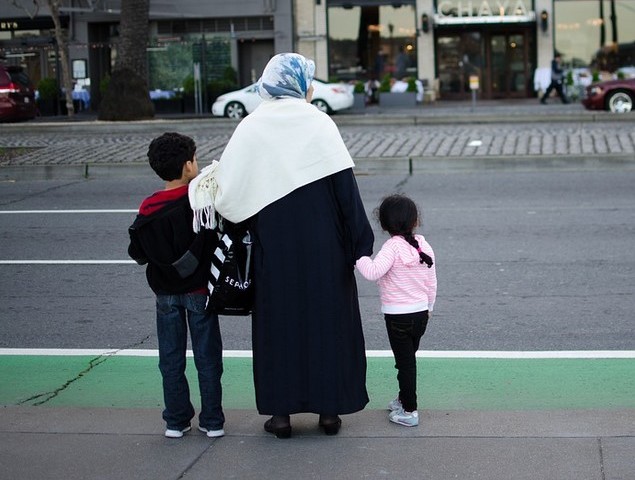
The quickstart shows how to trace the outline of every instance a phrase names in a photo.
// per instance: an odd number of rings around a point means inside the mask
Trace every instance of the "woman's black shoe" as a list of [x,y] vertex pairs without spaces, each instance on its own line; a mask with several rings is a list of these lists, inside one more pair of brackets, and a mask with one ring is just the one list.
[[324,431],[326,435],[336,435],[339,431],[342,423],[340,418],[336,414],[335,416],[329,415],[320,415],[319,421],[319,425]]
[[291,430],[290,417],[287,415],[275,415],[265,422],[264,427],[266,432],[274,434],[278,438],[283,439],[291,437]]

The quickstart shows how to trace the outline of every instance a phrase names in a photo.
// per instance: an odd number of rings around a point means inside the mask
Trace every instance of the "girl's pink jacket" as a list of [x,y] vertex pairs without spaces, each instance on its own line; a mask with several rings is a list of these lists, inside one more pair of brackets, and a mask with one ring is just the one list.
[[[377,254],[374,260],[369,257],[362,257],[356,262],[356,266],[360,273],[368,280],[377,280],[382,304],[381,311],[388,314],[398,314],[411,313],[428,310],[433,311],[437,291],[436,264],[429,268],[425,263],[421,264],[417,250],[413,247],[401,236],[395,236],[387,240]],[[422,235],[414,235],[421,249],[435,261],[434,251]]]

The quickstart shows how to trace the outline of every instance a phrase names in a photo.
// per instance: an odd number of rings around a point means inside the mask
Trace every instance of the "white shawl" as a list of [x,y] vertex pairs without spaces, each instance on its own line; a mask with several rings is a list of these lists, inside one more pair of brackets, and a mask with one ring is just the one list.
[[227,145],[214,172],[216,187],[214,206],[223,217],[235,223],[245,220],[265,207],[300,187],[327,176],[355,166],[335,124],[330,117],[302,99],[280,98],[272,100],[266,100],[239,124]]

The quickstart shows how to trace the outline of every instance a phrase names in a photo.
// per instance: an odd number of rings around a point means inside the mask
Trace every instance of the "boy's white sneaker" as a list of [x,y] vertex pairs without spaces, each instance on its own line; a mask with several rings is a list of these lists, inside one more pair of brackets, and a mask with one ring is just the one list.
[[418,417],[418,413],[415,409],[413,412],[407,412],[402,408],[399,410],[392,411],[389,415],[389,420],[394,423],[405,426],[411,427],[419,425]]
[[185,433],[190,431],[191,430],[191,426],[189,424],[188,426],[182,429],[175,429],[167,428],[165,432],[165,437],[170,438],[182,438]]
[[198,429],[202,432],[206,433],[207,437],[214,438],[221,437],[225,435],[225,433],[223,429],[213,430],[209,430],[203,427],[199,426]]
[[402,409],[402,404],[399,398],[400,397],[398,397],[393,400],[389,402],[388,407],[387,407],[389,411],[396,411]]

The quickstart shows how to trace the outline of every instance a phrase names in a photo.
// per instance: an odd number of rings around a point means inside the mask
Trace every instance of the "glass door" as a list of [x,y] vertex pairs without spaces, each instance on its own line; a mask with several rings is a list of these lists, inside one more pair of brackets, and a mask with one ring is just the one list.
[[473,75],[478,76],[481,83],[483,57],[482,34],[478,31],[470,32],[440,34],[437,40],[437,68],[440,85],[441,97],[445,99],[463,99],[470,98],[471,94],[469,83],[469,77]]
[[461,55],[460,48],[460,35],[448,35],[437,38],[437,68],[440,87],[440,92],[441,98],[446,99],[458,98],[462,97],[462,80],[460,64]]
[[488,49],[489,53],[489,84],[487,85],[489,98],[508,98],[529,97],[530,75],[533,69],[529,59],[529,46],[527,41],[529,37],[527,32],[516,32],[512,33],[493,33],[489,35]]

